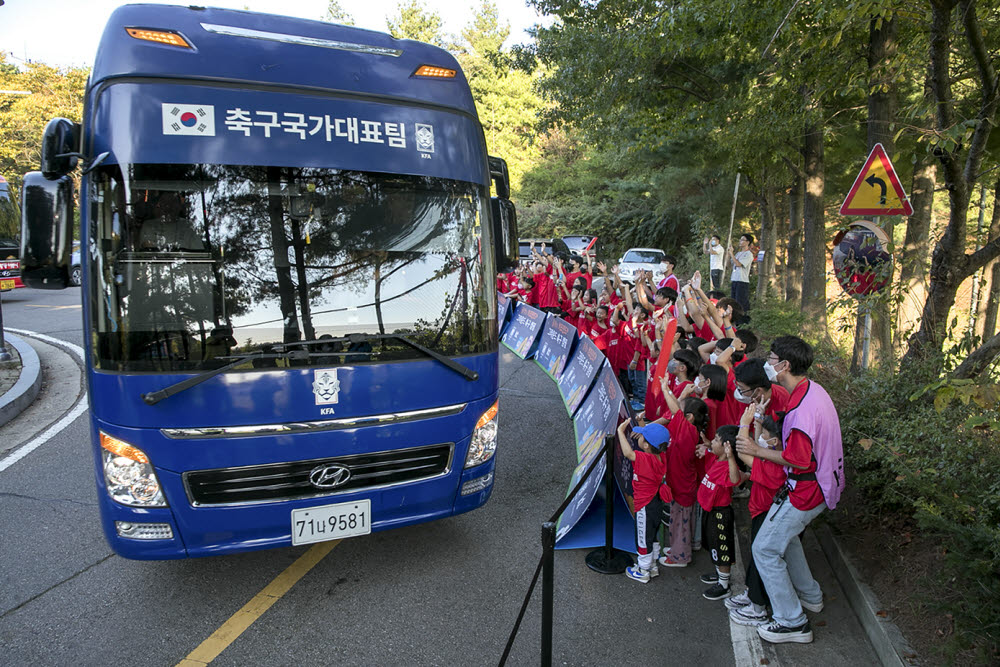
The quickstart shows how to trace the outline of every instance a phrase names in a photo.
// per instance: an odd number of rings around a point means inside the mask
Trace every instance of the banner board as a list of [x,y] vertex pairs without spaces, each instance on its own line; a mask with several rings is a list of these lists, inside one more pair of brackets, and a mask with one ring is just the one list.
[[513,310],[510,324],[505,329],[500,341],[522,359],[528,359],[533,351],[533,347],[544,324],[546,317],[545,313],[526,304],[518,302]]
[[511,300],[503,294],[498,293],[497,298],[497,315],[498,333],[501,337],[507,324],[511,308]]
[[535,361],[546,373],[552,379],[558,381],[566,367],[568,360],[578,336],[576,328],[565,320],[550,313],[541,334],[538,348],[534,357]]
[[588,337],[579,336],[576,348],[562,375],[558,378],[558,387],[568,412],[572,417],[582,403],[591,384],[603,365],[607,365],[604,355]]
[[[603,363],[596,382],[573,419],[578,463],[572,475],[567,493],[574,488],[600,451],[606,436],[612,434],[617,427],[620,407],[624,399],[624,394],[609,364]],[[556,538],[557,542],[572,530],[591,504],[603,479],[607,463],[600,461],[572,503],[561,516],[557,525]]]

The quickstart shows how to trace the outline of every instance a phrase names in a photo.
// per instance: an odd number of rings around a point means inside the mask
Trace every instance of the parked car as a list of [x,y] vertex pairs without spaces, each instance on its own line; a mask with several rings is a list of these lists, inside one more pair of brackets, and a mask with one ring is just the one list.
[[663,261],[666,254],[663,250],[650,248],[631,248],[624,253],[618,261],[619,269],[619,275],[623,282],[633,284],[638,271],[648,271],[652,273],[652,279],[654,284],[663,278],[666,266]]
[[81,251],[80,252],[81,243],[78,241],[74,241],[71,257],[70,270],[70,284],[74,286],[80,286],[82,282]]
[[596,261],[601,252],[601,245],[599,240],[594,235],[570,235],[561,237],[571,253],[581,256],[588,255],[592,263]]
[[525,238],[519,240],[519,259],[526,260],[531,257],[530,249],[532,241],[535,244],[536,250],[541,251],[541,244],[545,242],[546,248],[546,254],[562,253],[571,254],[567,245],[561,238],[550,238],[546,239],[538,238]]

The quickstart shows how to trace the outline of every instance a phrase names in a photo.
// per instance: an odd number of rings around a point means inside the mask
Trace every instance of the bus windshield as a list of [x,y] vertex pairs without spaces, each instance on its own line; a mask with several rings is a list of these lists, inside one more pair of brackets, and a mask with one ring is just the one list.
[[[438,178],[328,169],[202,164],[134,164],[103,166],[93,179],[90,256],[94,365],[108,371],[168,372],[209,370],[227,364],[229,357],[282,344],[339,338],[352,333],[403,334],[428,347],[451,356],[486,353],[496,348],[496,316],[491,295],[492,258],[480,248],[490,247],[484,186]],[[294,361],[262,359],[253,366],[354,364],[423,358],[419,352],[392,340],[352,345],[334,342],[309,347],[325,354]]]

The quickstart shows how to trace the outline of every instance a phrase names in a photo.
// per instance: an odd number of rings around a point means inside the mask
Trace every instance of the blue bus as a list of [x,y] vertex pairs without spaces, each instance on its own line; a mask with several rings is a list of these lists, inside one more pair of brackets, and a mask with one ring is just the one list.
[[455,58],[443,49],[362,29],[286,17],[206,8],[132,5],[115,10],[103,34],[86,92],[83,123],[53,118],[43,136],[41,171],[25,176],[21,243],[26,284],[55,290],[67,285],[74,192],[70,172],[80,165],[84,331],[95,471],[103,530],[117,554],[141,560],[212,555],[331,540],[452,516],[484,505],[493,488],[497,436],[498,350],[495,272],[516,261],[516,225],[504,160],[489,157],[469,86]]

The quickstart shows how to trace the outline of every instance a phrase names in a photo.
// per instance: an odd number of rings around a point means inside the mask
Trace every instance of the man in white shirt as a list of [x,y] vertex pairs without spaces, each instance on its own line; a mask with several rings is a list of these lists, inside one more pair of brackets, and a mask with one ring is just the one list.
[[710,274],[711,290],[719,289],[722,282],[722,274],[724,262],[724,250],[722,246],[721,239],[718,235],[712,235],[710,239],[706,238],[703,243],[703,251],[710,256]]
[[754,235],[747,233],[740,236],[738,251],[734,254],[731,247],[728,252],[734,267],[731,276],[731,296],[748,312],[750,308],[749,299],[749,273],[753,260],[753,254],[750,248],[754,241]]

